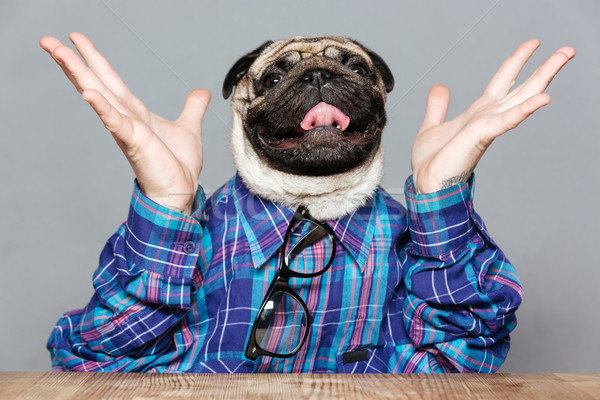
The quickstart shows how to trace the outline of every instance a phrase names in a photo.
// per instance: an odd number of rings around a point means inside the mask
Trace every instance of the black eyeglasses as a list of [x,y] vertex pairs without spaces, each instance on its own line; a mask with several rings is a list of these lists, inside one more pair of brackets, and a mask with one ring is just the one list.
[[318,276],[326,272],[332,264],[335,256],[336,242],[334,233],[330,226],[311,217],[305,208],[300,207],[294,215],[286,232],[279,267],[260,307],[252,328],[245,354],[248,359],[255,360],[260,356],[264,355],[281,358],[289,358],[296,354],[306,341],[311,323],[311,317],[304,302],[299,296],[289,285],[289,278],[310,278]]

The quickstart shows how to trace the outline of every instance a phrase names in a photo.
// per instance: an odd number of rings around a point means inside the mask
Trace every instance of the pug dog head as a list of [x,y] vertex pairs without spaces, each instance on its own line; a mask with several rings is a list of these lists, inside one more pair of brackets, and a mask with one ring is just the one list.
[[239,59],[227,74],[223,86],[223,97],[228,98],[233,92],[232,103],[233,122],[231,136],[231,146],[235,163],[240,175],[250,190],[263,197],[290,207],[305,206],[314,217],[324,220],[338,218],[354,211],[371,197],[381,179],[383,167],[382,134],[386,122],[385,101],[394,84],[392,73],[381,57],[354,41],[346,38],[324,36],[315,38],[296,37],[275,42],[268,42]]

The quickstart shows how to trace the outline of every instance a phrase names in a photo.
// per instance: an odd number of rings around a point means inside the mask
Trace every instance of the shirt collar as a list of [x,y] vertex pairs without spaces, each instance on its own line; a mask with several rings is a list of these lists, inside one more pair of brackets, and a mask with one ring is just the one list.
[[375,199],[371,198],[365,205],[359,208],[353,213],[336,220],[328,221],[339,241],[350,254],[360,268],[361,273],[364,272],[372,243],[374,228],[373,222],[375,218],[376,209],[373,205]]
[[[237,213],[247,238],[255,268],[260,268],[282,246],[287,228],[295,210],[262,198],[251,192],[242,181],[238,173],[234,180],[234,189],[232,194]],[[377,209],[373,205],[374,200],[370,199],[366,205],[358,209],[352,214],[336,220],[327,221],[333,230],[339,242],[345,248],[360,267],[362,273],[366,265],[373,237],[373,226],[371,222]]]

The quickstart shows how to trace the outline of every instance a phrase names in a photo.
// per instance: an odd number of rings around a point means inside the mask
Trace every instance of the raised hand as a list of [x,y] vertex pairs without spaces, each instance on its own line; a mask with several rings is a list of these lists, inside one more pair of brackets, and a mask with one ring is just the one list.
[[174,121],[169,121],[149,111],[141,101],[134,96],[107,60],[87,37],[79,33],[71,33],[69,37],[82,57],[53,37],[45,37],[40,40],[40,46],[50,54],[86,101],[92,106],[123,152],[133,169],[139,184],[144,194],[156,202],[172,209],[186,213],[190,213],[198,183],[198,179],[202,166],[201,122],[210,100],[210,93],[202,89],[193,90],[185,101],[183,109],[178,119]]
[[517,126],[538,109],[550,103],[550,96],[544,92],[556,74],[576,54],[572,47],[562,47],[551,56],[521,85],[511,90],[521,70],[527,61],[540,44],[538,40],[529,40],[519,46],[503,64],[491,80],[481,96],[464,113],[449,121],[445,122],[450,100],[450,91],[444,85],[435,85],[429,92],[424,120],[413,145],[411,161],[415,186],[418,193],[428,193],[440,190],[461,182],[468,180],[476,165],[494,139]]

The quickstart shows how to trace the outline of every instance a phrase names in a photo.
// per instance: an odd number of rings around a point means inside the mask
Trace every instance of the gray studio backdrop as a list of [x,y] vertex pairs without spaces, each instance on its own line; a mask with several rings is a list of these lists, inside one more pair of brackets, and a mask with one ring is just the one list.
[[50,329],[63,312],[84,306],[92,295],[91,277],[105,241],[126,217],[134,178],[128,164],[89,106],[83,101],[50,58],[37,45],[42,35],[53,35],[65,40],[69,31],[82,31],[91,37],[139,98],[152,110],[167,118],[176,119],[188,91],[199,86],[213,91],[213,99],[204,124],[205,163],[200,182],[212,192],[234,173],[228,146],[229,105],[219,94],[225,72],[237,58],[266,40],[296,35],[336,34],[350,36],[373,48],[387,60],[398,82],[388,101],[389,123],[385,134],[386,168],[383,185],[401,199],[404,179],[410,174],[409,154],[413,138],[422,120],[426,93],[434,83],[445,83],[453,92],[449,117],[461,112],[479,95],[496,69],[519,43],[534,36],[543,43],[522,75],[526,76],[558,47],[567,44],[577,47],[578,55],[550,85],[553,103],[493,145],[478,167],[475,205],[495,239],[519,271],[526,294],[504,372],[600,372],[600,321],[598,241],[600,180],[598,117],[600,102],[600,1],[580,1],[370,1],[126,1],[0,1],[0,131],[1,210],[0,251],[0,370],[46,370],[51,367],[45,345]]

